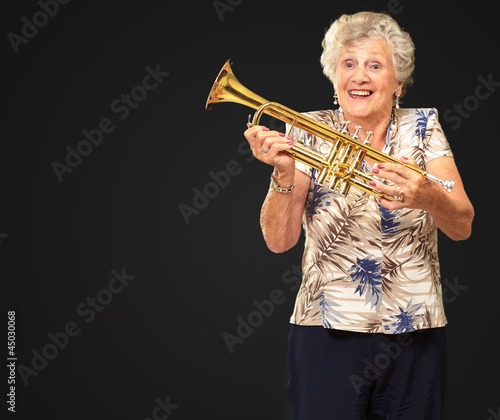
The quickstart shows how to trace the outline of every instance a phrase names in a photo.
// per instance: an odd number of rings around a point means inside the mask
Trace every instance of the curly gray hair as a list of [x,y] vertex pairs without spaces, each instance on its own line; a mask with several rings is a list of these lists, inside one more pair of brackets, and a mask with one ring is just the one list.
[[394,66],[397,80],[404,83],[401,96],[406,92],[406,87],[412,84],[415,58],[414,54],[415,46],[409,34],[401,29],[397,22],[390,16],[382,13],[360,12],[352,15],[344,15],[337,19],[326,32],[322,45],[324,50],[320,58],[324,73],[331,81],[335,88],[335,74],[340,48],[355,45],[364,39],[385,39],[392,48]]

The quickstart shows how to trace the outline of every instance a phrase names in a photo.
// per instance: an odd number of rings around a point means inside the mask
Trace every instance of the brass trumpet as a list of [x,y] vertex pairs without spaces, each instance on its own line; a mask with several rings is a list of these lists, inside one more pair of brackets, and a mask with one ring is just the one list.
[[295,127],[317,136],[331,144],[330,149],[322,153],[306,146],[296,141],[294,146],[285,152],[298,161],[320,172],[315,182],[319,185],[345,196],[352,185],[367,193],[379,198],[383,198],[393,201],[401,198],[388,195],[370,186],[369,182],[377,178],[360,170],[363,160],[367,158],[377,163],[397,163],[419,173],[428,180],[438,183],[449,193],[453,190],[454,181],[444,181],[419,168],[404,164],[400,161],[371,147],[369,137],[374,134],[367,131],[367,138],[361,142],[357,134],[362,127],[356,126],[356,133],[350,137],[347,128],[350,122],[346,121],[340,122],[336,119],[338,130],[318,122],[307,116],[292,110],[278,103],[270,102],[251,91],[241,84],[235,77],[231,67],[231,62],[229,59],[222,68],[213,85],[206,103],[206,109],[210,109],[212,104],[223,102],[235,102],[256,109],[253,119],[252,124],[257,125],[261,117],[265,113],[290,125],[290,134]]

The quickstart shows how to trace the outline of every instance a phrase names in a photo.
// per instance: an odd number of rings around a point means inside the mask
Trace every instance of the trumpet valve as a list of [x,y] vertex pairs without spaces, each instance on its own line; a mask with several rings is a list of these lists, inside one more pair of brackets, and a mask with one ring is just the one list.
[[373,136],[374,133],[372,131],[368,131],[366,132],[367,136],[363,142],[365,145],[369,146],[371,145],[371,141],[370,143],[369,139],[372,135]]
[[356,140],[359,140],[358,132],[362,129],[362,127],[358,125],[355,126],[356,130],[355,132],[352,136],[352,138]]
[[352,123],[349,121],[343,121],[341,124],[343,125],[341,129],[341,133],[344,134],[348,134],[348,126]]

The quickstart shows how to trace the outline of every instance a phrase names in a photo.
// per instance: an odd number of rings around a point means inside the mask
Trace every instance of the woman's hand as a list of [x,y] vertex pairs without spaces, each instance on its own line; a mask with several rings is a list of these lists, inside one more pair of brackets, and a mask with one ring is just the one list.
[[291,148],[294,143],[292,138],[276,131],[270,131],[269,128],[262,126],[253,126],[244,132],[246,138],[249,143],[255,157],[259,160],[276,168],[281,178],[289,178],[293,180],[295,169],[295,159],[283,152]]
[[[432,190],[436,187],[443,188],[438,185],[428,180],[420,174],[402,165],[391,163],[382,163],[374,165],[372,173],[379,177],[383,178],[390,181],[396,185],[390,186],[378,181],[369,182],[371,186],[384,193],[398,198],[398,201],[393,201],[381,198],[380,203],[385,207],[391,210],[397,210],[403,208],[417,208],[425,210],[428,207],[429,201],[433,199]],[[418,167],[417,163],[414,159],[403,157],[400,162],[411,166]]]
[[[431,215],[438,228],[452,240],[464,240],[470,236],[474,214],[474,209],[465,192],[458,170],[452,157],[441,157],[428,162],[426,169],[429,173],[441,179],[447,179],[455,182],[453,190],[449,194],[438,184],[428,180],[415,171],[398,164],[386,163],[375,165],[372,171],[375,175],[393,182],[397,186],[390,186],[378,181],[369,182],[373,187],[389,195],[400,197],[402,201],[392,201],[380,198],[380,204],[391,210],[397,210],[403,208],[415,208],[423,210]],[[417,167],[416,161],[408,158],[401,158],[402,163]]]

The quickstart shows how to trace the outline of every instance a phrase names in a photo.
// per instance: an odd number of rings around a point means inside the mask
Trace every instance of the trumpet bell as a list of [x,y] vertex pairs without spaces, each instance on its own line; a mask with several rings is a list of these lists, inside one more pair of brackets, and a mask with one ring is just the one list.
[[224,102],[232,102],[237,103],[257,109],[263,104],[267,102],[266,100],[248,89],[238,81],[233,72],[231,65],[233,63],[229,59],[223,66],[215,80],[206,102],[205,109],[208,110],[212,108],[213,104]]

